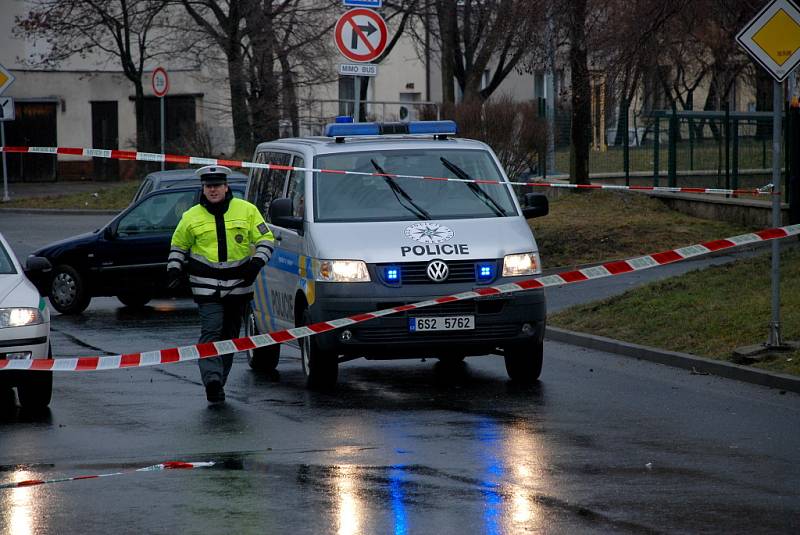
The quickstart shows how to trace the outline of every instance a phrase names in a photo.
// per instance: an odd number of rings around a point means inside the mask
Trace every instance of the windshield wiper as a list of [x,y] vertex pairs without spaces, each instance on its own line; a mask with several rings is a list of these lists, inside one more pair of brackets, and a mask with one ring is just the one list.
[[494,211],[496,215],[503,216],[507,216],[508,215],[505,209],[501,206],[489,195],[474,182],[471,182],[472,179],[469,174],[453,163],[443,157],[439,157],[443,165],[460,179],[465,180],[470,180],[470,182],[463,182],[482,202]]
[[[428,220],[432,219],[431,215],[424,209],[416,204],[408,193],[391,178],[388,176],[383,176],[396,198],[399,204],[414,214],[419,218]],[[377,171],[383,175],[388,175],[375,160],[371,158],[370,162]],[[406,205],[400,199],[400,195],[408,202],[410,206]]]

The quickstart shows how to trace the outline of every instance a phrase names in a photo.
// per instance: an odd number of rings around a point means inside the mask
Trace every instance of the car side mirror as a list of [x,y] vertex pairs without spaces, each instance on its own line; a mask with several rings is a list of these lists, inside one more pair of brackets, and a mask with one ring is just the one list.
[[303,218],[293,215],[293,203],[291,198],[279,198],[274,200],[270,203],[269,212],[270,222],[276,226],[295,230],[302,233],[304,227]]
[[523,198],[524,202],[522,209],[523,216],[528,219],[544,216],[549,213],[549,201],[545,195],[532,193],[526,193]]
[[113,240],[116,236],[116,225],[107,225],[103,230],[103,237],[108,240]]
[[46,258],[38,256],[29,256],[26,261],[25,270],[27,272],[31,272],[46,271],[52,269],[52,265],[50,261]]

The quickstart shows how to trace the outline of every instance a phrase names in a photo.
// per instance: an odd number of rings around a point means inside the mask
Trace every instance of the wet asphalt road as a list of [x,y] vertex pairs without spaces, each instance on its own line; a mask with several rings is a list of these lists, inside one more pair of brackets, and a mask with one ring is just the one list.
[[[333,394],[306,392],[296,348],[284,348],[277,374],[254,374],[238,354],[227,388],[228,401],[224,407],[207,408],[194,362],[134,370],[56,375],[52,408],[44,414],[26,414],[6,401],[0,405],[0,483],[121,472],[119,476],[14,489],[0,489],[0,533],[387,533],[796,533],[800,528],[799,502],[800,396],[547,341],[545,367],[540,383],[529,388],[508,384],[501,358],[478,356],[457,367],[432,361],[346,362],[340,372],[340,388]],[[193,343],[199,334],[197,316],[191,300],[154,301],[145,311],[133,312],[111,298],[97,299],[83,316],[53,318],[53,346],[59,357],[140,351]],[[68,235],[108,220],[108,216],[12,217],[0,212],[0,228],[21,256],[50,239],[55,229]],[[142,472],[132,470],[171,460],[216,462],[212,468]],[[580,296],[557,291],[547,294],[552,305]],[[612,289],[585,286],[584,296]]]

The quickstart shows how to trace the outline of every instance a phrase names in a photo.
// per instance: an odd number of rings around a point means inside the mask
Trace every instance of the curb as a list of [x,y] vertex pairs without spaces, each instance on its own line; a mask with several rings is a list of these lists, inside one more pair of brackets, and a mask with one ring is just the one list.
[[5,208],[0,206],[0,213],[8,212],[13,213],[42,214],[75,215],[118,215],[123,210],[99,209],[62,209],[30,208]]
[[625,342],[619,340],[547,326],[545,335],[547,339],[587,348],[599,350],[633,358],[713,375],[730,379],[793,392],[800,393],[800,377],[767,371],[697,356],[691,354],[671,351]]

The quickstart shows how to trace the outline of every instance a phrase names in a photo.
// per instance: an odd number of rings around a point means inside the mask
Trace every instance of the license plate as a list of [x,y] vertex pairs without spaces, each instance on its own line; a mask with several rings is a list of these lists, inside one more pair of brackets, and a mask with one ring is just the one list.
[[469,315],[467,316],[454,316],[432,317],[425,317],[409,318],[409,328],[410,332],[427,331],[470,330],[475,329],[474,322],[474,316]]

